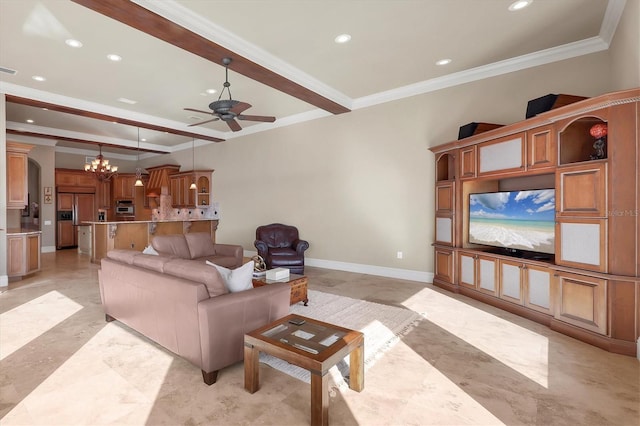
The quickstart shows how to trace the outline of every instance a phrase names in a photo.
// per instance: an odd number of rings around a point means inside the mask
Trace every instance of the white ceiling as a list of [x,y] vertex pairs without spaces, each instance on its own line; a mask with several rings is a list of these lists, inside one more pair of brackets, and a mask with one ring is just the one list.
[[[607,49],[625,5],[625,0],[536,0],[524,10],[509,12],[510,0],[226,0],[166,0],[160,1],[134,0],[138,4],[186,28],[351,110],[509,72]],[[221,120],[192,128],[188,125],[211,117],[182,110],[186,107],[204,110],[219,94],[203,94],[206,89],[222,90],[224,67],[72,2],[59,0],[0,0],[0,66],[18,71],[14,76],[0,71],[0,91],[10,95],[138,121],[170,129],[229,140],[242,135],[323,116],[331,113],[230,70],[229,77],[233,98],[253,104],[246,114],[276,116],[276,123],[239,122],[244,131],[233,133]],[[68,150],[91,152],[97,148],[67,141],[71,138],[136,148],[138,128],[10,102],[7,106],[7,128],[67,138],[54,143]],[[152,150],[171,151],[190,148],[192,138],[140,128],[141,147]],[[335,44],[334,37],[345,32],[353,37],[348,44]],[[82,41],[82,48],[71,48],[64,43],[69,37]],[[105,56],[111,52],[123,56],[122,62],[110,62]],[[441,58],[453,59],[450,65],[438,66],[434,63]],[[134,106],[117,101],[121,97],[138,101]],[[31,79],[34,74],[47,78],[43,83]],[[105,152],[123,152],[106,146]]]

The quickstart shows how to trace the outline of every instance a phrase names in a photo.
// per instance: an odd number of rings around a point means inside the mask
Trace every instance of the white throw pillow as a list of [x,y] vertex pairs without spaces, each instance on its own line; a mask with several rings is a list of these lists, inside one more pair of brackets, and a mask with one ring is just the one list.
[[209,261],[206,261],[207,264],[216,268],[222,277],[225,284],[229,292],[233,293],[253,289],[252,278],[254,267],[254,262],[250,261],[240,267],[233,270],[220,266]]
[[150,245],[144,249],[142,253],[145,254],[155,255],[159,255],[159,253]]

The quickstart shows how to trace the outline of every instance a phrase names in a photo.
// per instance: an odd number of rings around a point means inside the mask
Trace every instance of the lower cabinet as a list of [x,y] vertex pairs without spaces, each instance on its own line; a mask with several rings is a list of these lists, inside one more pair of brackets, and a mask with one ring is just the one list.
[[494,296],[498,295],[497,259],[487,255],[470,253],[460,252],[459,258],[460,278],[460,285],[480,291]]
[[73,247],[77,245],[77,233],[75,232],[75,228],[72,221],[57,221],[57,242],[56,246],[58,249],[68,247]]
[[553,276],[550,269],[523,261],[501,259],[499,263],[499,276],[500,288],[499,297],[506,300],[546,314],[553,314],[553,303],[552,299],[553,291]]
[[555,318],[573,325],[601,334],[607,334],[607,280],[589,276],[558,271],[557,276],[557,288]]
[[7,275],[10,277],[23,276],[41,270],[40,260],[41,244],[41,233],[31,233],[29,234],[23,234],[7,235]]
[[435,263],[434,281],[447,285],[455,285],[454,264],[454,254],[453,250],[436,247],[434,251]]

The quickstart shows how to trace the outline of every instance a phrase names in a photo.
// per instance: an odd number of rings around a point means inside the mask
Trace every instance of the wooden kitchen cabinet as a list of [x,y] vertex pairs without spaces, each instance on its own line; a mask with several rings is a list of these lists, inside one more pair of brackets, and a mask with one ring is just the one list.
[[[174,207],[187,207],[189,208],[207,206],[211,204],[211,177],[213,170],[197,170],[177,173],[170,176],[170,193],[172,197],[172,203]],[[190,189],[192,183],[196,183],[197,189]]]
[[40,256],[41,248],[41,232],[33,232],[31,233],[7,234],[7,275],[10,277],[17,277],[27,275],[41,270],[41,260]]
[[66,247],[72,247],[77,245],[77,236],[75,227],[72,221],[57,221],[57,236],[56,240],[58,249]]
[[28,202],[28,154],[33,146],[6,141],[6,178],[7,190],[6,209],[24,209]]
[[129,200],[133,201],[135,198],[135,184],[136,178],[135,174],[118,174],[116,177],[112,178],[112,182],[113,200]]

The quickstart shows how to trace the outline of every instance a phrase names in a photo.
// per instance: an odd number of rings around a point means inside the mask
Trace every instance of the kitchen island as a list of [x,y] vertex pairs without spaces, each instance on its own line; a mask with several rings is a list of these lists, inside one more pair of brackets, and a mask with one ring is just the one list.
[[104,222],[82,222],[92,227],[91,261],[98,264],[110,249],[129,249],[143,251],[151,242],[154,237],[158,235],[183,234],[194,232],[209,232],[215,244],[215,234],[218,224],[218,220],[206,219],[198,219],[194,220],[170,220],[148,221],[126,221]]

